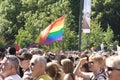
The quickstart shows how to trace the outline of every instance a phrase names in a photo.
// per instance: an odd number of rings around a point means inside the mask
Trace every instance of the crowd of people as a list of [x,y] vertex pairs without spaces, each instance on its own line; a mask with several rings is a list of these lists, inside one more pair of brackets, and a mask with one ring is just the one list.
[[23,48],[18,51],[13,47],[6,48],[8,49],[2,48],[0,50],[0,80],[120,80],[120,55],[116,52],[102,51],[92,52],[87,50],[87,51],[80,52],[74,51],[66,51],[64,52],[60,51],[58,52],[42,51],[38,48],[32,48],[26,49],[28,48]]

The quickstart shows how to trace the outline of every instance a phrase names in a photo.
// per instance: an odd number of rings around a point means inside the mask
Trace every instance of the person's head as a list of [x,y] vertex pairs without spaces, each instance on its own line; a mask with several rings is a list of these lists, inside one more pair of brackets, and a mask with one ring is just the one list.
[[62,54],[63,55],[58,56],[58,62],[61,66],[61,60],[66,59],[66,56]]
[[36,55],[36,54],[39,55],[43,55],[43,52],[38,48],[30,48],[29,51],[31,54]]
[[11,55],[16,55],[16,49],[14,47],[10,47],[8,50],[8,53]]
[[74,57],[72,56],[68,56],[68,60],[69,58],[74,64]]
[[32,56],[33,55],[28,52],[26,52],[22,53],[23,54],[16,56],[21,60],[19,61],[27,60],[31,60]]
[[106,74],[108,78],[108,80],[120,80],[120,55],[118,56],[112,56],[107,58],[106,61],[106,71],[105,69],[106,73]]
[[20,56],[22,53],[28,52],[28,49],[27,48],[24,48],[20,49],[18,53],[19,53]]
[[53,62],[49,62],[48,64],[47,62],[46,73],[54,80],[58,80],[59,79],[60,80],[61,76],[61,72],[60,67],[57,63]]
[[92,73],[96,72],[94,73],[98,72],[105,67],[105,62],[104,58],[100,55],[96,54],[92,54],[89,58],[88,64],[90,71],[94,72]]
[[74,66],[72,61],[69,59],[63,59],[61,62],[62,68],[65,73],[73,73]]
[[44,74],[45,72],[47,62],[45,58],[42,56],[37,55],[33,55],[31,60],[30,61],[30,67],[29,65],[30,69],[30,72],[32,76],[36,78]]
[[1,52],[5,54],[7,53],[7,51],[5,47],[0,47],[0,52]]
[[33,55],[27,52],[25,52],[18,56],[19,60],[20,58],[20,65],[23,70],[24,70],[28,69],[30,60],[31,60],[32,56]]
[[15,74],[18,72],[19,66],[19,60],[16,56],[12,55],[8,55],[5,57],[4,58],[1,62],[1,66],[0,67],[1,67],[1,71],[4,73],[7,73],[8,75]]

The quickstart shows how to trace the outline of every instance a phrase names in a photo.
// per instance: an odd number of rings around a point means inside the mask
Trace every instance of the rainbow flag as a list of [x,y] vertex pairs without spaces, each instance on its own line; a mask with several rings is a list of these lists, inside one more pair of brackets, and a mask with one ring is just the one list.
[[59,41],[62,40],[63,33],[63,29],[64,25],[65,15],[59,18],[53,22],[46,28],[40,33],[36,41],[36,43],[43,44],[49,44],[55,41]]

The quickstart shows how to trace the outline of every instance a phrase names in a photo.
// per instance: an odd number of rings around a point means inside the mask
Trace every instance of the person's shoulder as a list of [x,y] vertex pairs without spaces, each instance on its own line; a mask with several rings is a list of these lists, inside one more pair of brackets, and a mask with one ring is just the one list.
[[99,76],[97,80],[106,80],[106,77],[103,76]]
[[4,79],[5,80],[13,80],[13,77],[11,76],[9,76]]
[[90,79],[94,76],[93,72],[78,72],[78,77],[87,78],[85,79]]
[[45,74],[41,76],[37,79],[35,80],[52,80],[52,79],[49,75]]
[[65,80],[73,80],[71,74],[65,74],[64,79]]
[[93,72],[82,72],[82,74],[87,75],[91,77],[94,75]]
[[18,75],[12,75],[7,77],[3,80],[22,80],[22,78]]
[[106,80],[107,79],[105,75],[104,74],[100,74],[98,77],[98,80]]

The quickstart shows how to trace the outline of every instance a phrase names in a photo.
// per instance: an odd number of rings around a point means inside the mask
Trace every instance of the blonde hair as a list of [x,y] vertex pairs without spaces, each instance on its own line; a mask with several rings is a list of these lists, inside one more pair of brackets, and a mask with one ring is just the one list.
[[101,68],[104,68],[105,66],[105,59],[103,58],[104,57],[98,54],[92,54],[89,58],[89,60],[93,60],[97,62],[101,65]]
[[106,59],[106,65],[110,67],[112,67],[120,69],[120,55],[113,55],[115,56],[111,56]]
[[69,59],[63,59],[61,62],[63,69],[65,73],[73,73],[74,65],[73,67],[73,62]]
[[48,64],[47,62],[46,72],[52,79],[57,80],[63,80],[61,79],[62,77],[62,70],[61,72],[60,67],[57,63],[53,62],[49,62]]

